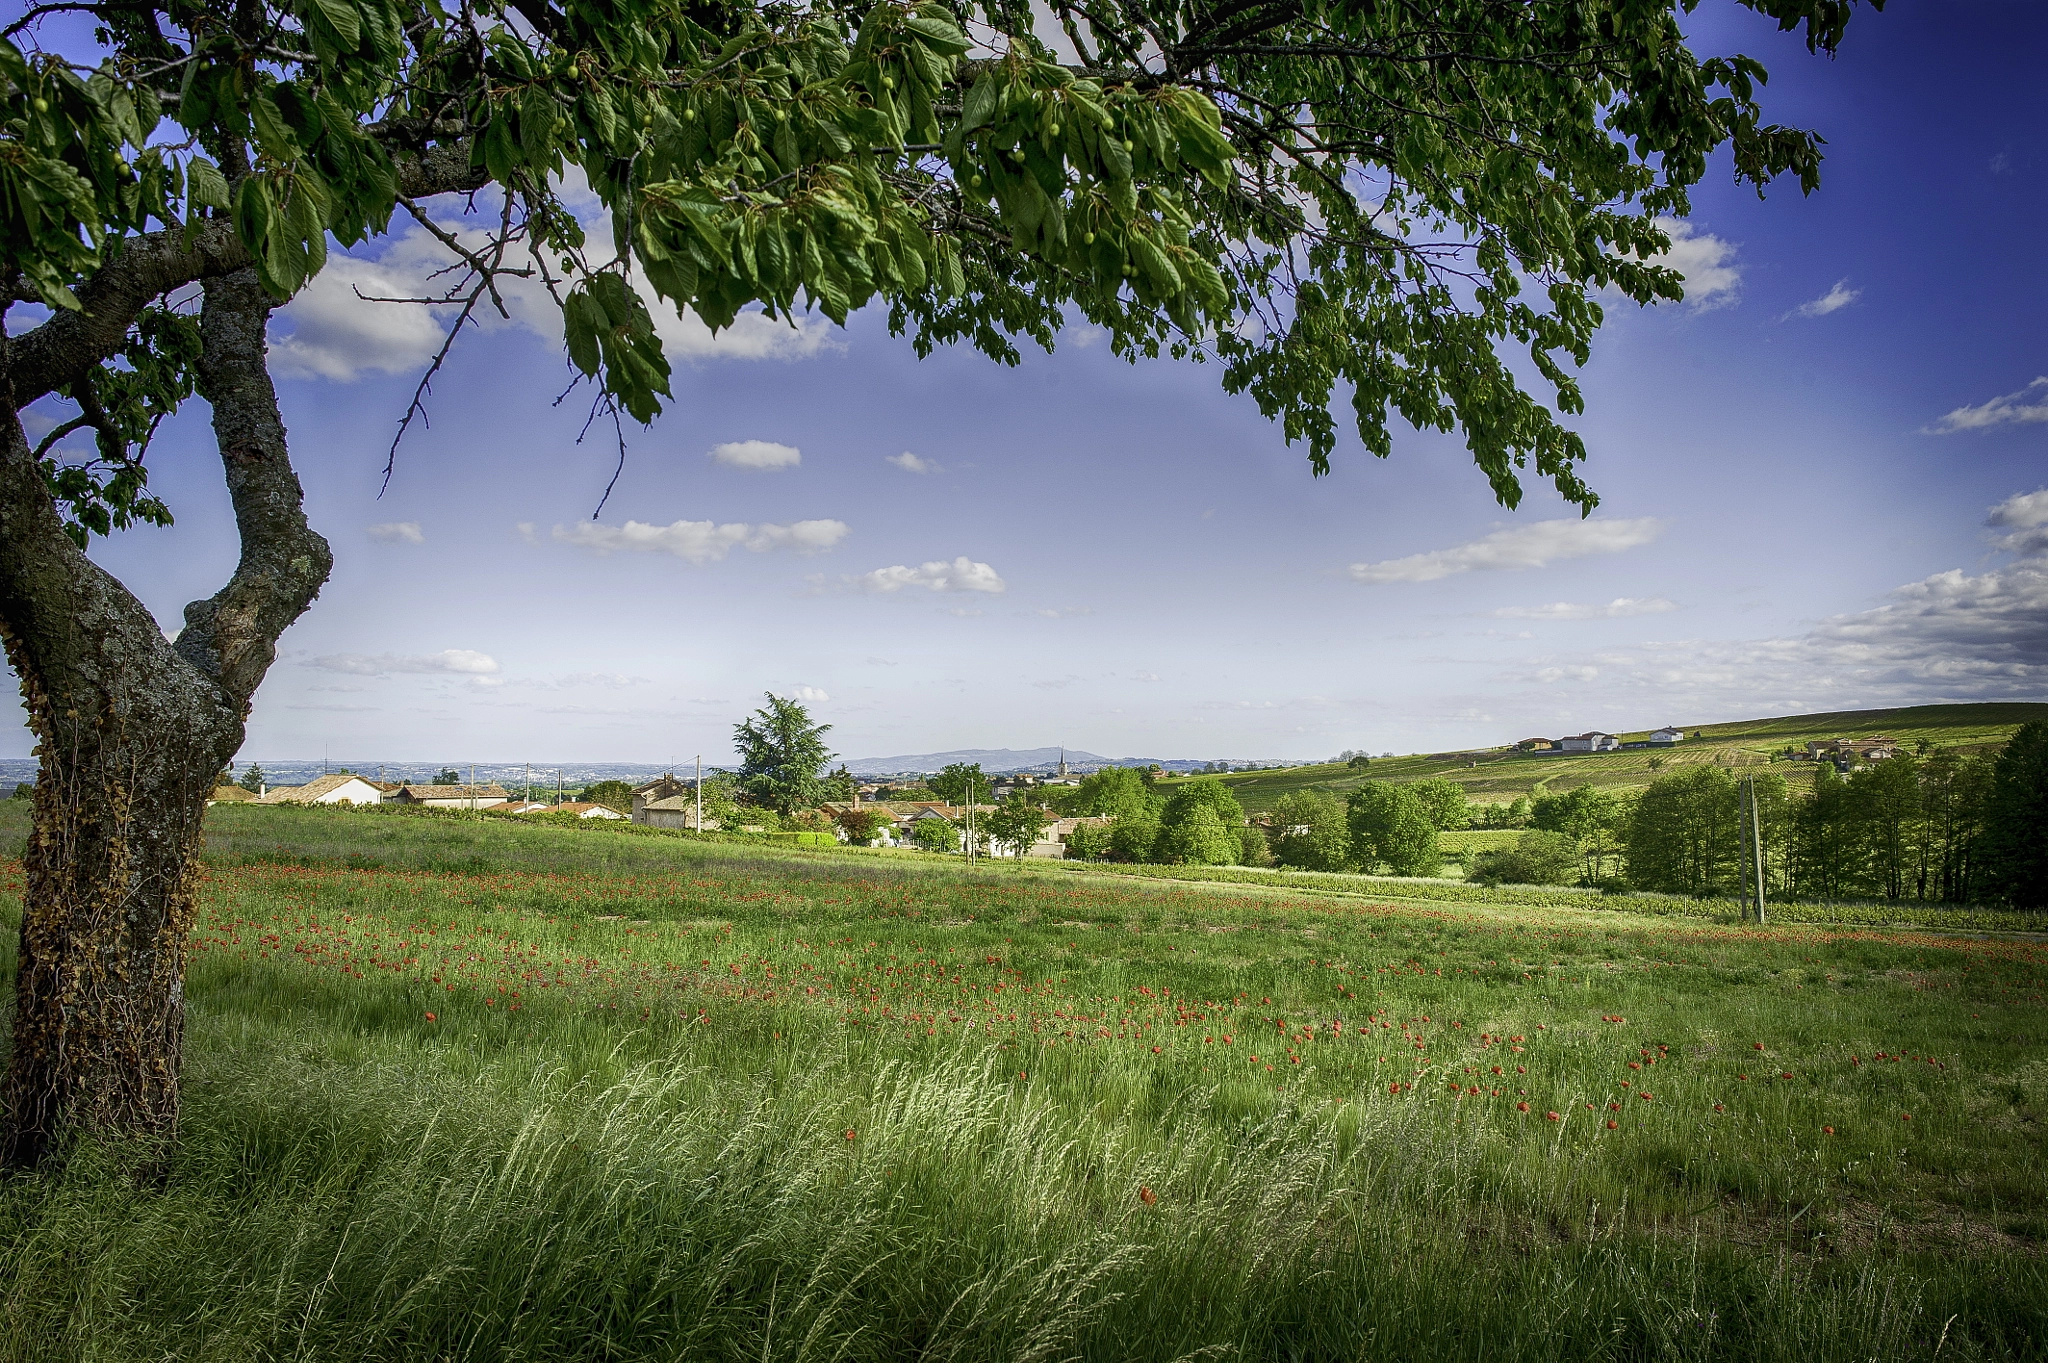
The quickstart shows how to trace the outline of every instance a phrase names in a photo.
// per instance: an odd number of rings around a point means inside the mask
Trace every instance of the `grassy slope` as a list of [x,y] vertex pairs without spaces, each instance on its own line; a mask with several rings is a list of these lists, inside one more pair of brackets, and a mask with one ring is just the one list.
[[[1616,789],[1644,786],[1657,775],[1652,758],[1669,765],[1698,761],[1719,761],[1743,765],[1768,761],[1772,753],[1816,739],[1886,735],[1911,744],[1923,738],[1937,746],[1971,752],[1999,745],[2024,722],[2048,719],[2048,704],[1985,703],[1815,714],[1705,726],[1701,736],[1661,752],[1643,750],[1602,754],[1540,755],[1497,750],[1460,755],[1456,760],[1435,761],[1422,754],[1375,760],[1363,774],[1333,763],[1224,778],[1247,811],[1271,810],[1285,793],[1313,786],[1343,796],[1367,779],[1403,781],[1445,777],[1463,784],[1474,803],[1499,803],[1540,793],[1560,793],[1584,784]],[[1617,735],[1631,741],[1646,734]]]
[[2035,1357],[2048,1333],[2048,1191],[2038,1173],[2048,1104],[2048,962],[2039,943],[1717,925],[1480,903],[1400,907],[1273,892],[776,851],[599,833],[303,811],[218,809],[193,970],[185,1129],[170,1181],[141,1187],[95,1155],[60,1177],[0,1183],[0,1358],[1177,1358],[1202,1348],[1246,1358],[1793,1359]]

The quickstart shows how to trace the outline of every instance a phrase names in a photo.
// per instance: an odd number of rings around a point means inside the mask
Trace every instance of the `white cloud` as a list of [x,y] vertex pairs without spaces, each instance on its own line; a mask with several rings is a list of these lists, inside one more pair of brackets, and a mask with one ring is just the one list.
[[1721,306],[1735,301],[1741,278],[1741,267],[1733,262],[1737,249],[1734,244],[1711,234],[1697,231],[1687,221],[1660,217],[1655,224],[1670,237],[1671,244],[1666,252],[1647,258],[1646,262],[1675,270],[1684,278],[1687,303],[1700,310]]
[[1131,679],[1142,682],[1157,682],[1161,680],[1158,674],[1147,671],[1139,671],[1132,674]]
[[289,331],[271,333],[269,349],[270,367],[281,377],[351,381],[367,372],[401,372],[424,366],[441,346],[446,334],[432,309],[418,304],[368,301],[373,298],[421,297],[429,287],[410,250],[400,241],[378,262],[337,254],[276,317],[289,325]]
[[448,649],[435,654],[410,656],[391,654],[370,655],[349,653],[320,656],[311,660],[311,665],[325,670],[355,675],[378,676],[394,673],[432,673],[480,676],[498,672],[499,664],[489,655],[474,650]]
[[1968,430],[1980,430],[2002,425],[2048,422],[2048,391],[2048,376],[2038,377],[2021,390],[1993,398],[1977,406],[1963,406],[1952,410],[1922,433],[1945,434]]
[[1663,521],[1647,517],[1615,520],[1557,519],[1504,528],[1464,545],[1372,563],[1351,564],[1348,572],[1356,580],[1363,583],[1424,582],[1475,570],[1523,570],[1590,555],[1616,553],[1651,542],[1661,532]]
[[718,444],[708,452],[710,457],[728,466],[758,471],[773,471],[796,466],[801,462],[800,450],[795,447],[762,440],[747,440]]
[[1990,527],[2006,529],[2012,532],[1995,540],[1996,547],[2024,556],[2048,554],[2048,488],[2025,494],[2016,494],[1992,509],[1985,522]]
[[895,593],[905,588],[921,588],[935,592],[961,591],[966,592],[1001,593],[1006,590],[1006,585],[992,566],[961,556],[951,561],[929,561],[915,568],[899,564],[874,570],[853,580],[853,585],[866,592],[881,594]]
[[[2048,490],[2013,496],[1990,510],[1986,523],[2011,532],[1997,542],[2017,556],[2012,563],[1976,575],[1954,568],[1900,587],[1874,609],[1836,615],[1800,636],[1732,642],[1672,641],[1589,657],[1604,678],[1622,687],[1657,689],[1668,704],[1789,707],[1764,713],[1969,700],[2035,699],[2048,690]],[[1556,670],[1560,679],[1577,679],[1566,666],[1524,675],[1524,680],[1550,680],[1542,672]]]
[[808,703],[818,703],[830,701],[831,697],[825,690],[807,685],[800,685],[795,688],[795,698]]
[[666,527],[630,520],[618,527],[583,521],[572,527],[555,526],[551,532],[554,540],[607,555],[614,552],[663,552],[696,564],[722,560],[733,547],[742,546],[755,553],[783,547],[804,554],[824,552],[836,546],[851,530],[845,523],[834,519],[814,519],[786,525],[677,520]]
[[1805,303],[1783,315],[1781,321],[1794,317],[1815,318],[1828,315],[1855,302],[1860,298],[1862,290],[1847,288],[1848,282],[1846,278],[1836,282],[1826,294]]
[[[274,372],[285,377],[350,381],[367,372],[405,372],[424,366],[446,338],[442,318],[454,310],[412,303],[375,303],[368,299],[444,296],[454,276],[438,274],[455,259],[445,246],[415,223],[386,240],[376,256],[332,253],[324,269],[277,316],[269,348]],[[694,312],[679,314],[673,305],[658,298],[636,270],[634,284],[647,306],[666,354],[673,360],[791,360],[805,358],[838,343],[836,328],[819,318],[770,319],[754,308],[738,314],[732,325],[716,333]],[[476,309],[474,320],[483,331],[524,330],[557,347],[562,341],[561,314],[538,277],[527,279],[501,275],[498,289],[509,316],[502,316],[487,302]],[[584,221],[594,266],[611,259],[601,245],[613,240],[609,216],[599,211]],[[451,218],[439,224],[470,250],[486,245],[487,232],[475,225]],[[533,262],[522,245],[506,251],[507,269],[529,268]]]
[[943,466],[936,461],[927,459],[909,451],[905,451],[896,455],[886,457],[885,462],[912,474],[927,474],[943,472]]
[[374,541],[387,544],[424,544],[424,537],[421,525],[417,520],[376,524],[366,527],[366,534]]
[[1549,620],[1575,620],[1630,617],[1667,612],[1676,609],[1676,604],[1665,598],[1624,598],[1604,604],[1559,602],[1527,607],[1507,607],[1494,610],[1493,615],[1498,618]]

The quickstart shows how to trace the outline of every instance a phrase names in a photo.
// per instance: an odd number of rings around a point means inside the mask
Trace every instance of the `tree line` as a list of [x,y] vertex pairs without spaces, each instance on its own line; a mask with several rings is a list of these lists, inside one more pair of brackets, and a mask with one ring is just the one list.
[[2048,907],[2048,723],[2024,725],[1996,757],[1932,750],[1898,755],[1843,774],[1831,763],[1818,763],[1801,789],[1775,769],[1742,776],[1707,762],[1681,765],[1634,793],[1601,791],[1588,786],[1531,802],[1528,831],[1514,847],[1474,858],[1473,879],[1530,883],[1572,883],[1703,896],[1741,895],[1750,873],[1740,781],[1753,781],[1768,897],[1803,899],[1881,899]]

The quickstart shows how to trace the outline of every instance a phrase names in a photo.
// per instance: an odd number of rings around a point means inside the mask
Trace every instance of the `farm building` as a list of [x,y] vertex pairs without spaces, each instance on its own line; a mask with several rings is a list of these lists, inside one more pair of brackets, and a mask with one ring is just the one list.
[[1564,752],[1598,752],[1620,750],[1620,741],[1612,735],[1596,731],[1590,731],[1583,734],[1564,737],[1557,744]]
[[509,801],[509,792],[495,783],[448,785],[404,785],[384,798],[387,802],[445,808],[482,809]]
[[1686,736],[1685,732],[1678,728],[1669,726],[1651,732],[1648,737],[1649,743],[1657,745],[1665,745],[1674,744],[1683,740]]
[[302,786],[272,788],[255,802],[263,804],[351,804],[372,805],[381,803],[384,797],[375,784],[351,773],[336,773],[319,778]]

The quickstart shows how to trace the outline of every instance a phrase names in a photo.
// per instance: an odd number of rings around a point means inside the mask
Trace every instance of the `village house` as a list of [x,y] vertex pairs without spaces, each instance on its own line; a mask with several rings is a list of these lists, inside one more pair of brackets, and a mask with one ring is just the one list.
[[[630,816],[633,822],[647,822],[640,817],[645,806],[688,794],[694,799],[694,787],[692,782],[678,778],[670,773],[632,789]],[[671,826],[656,822],[649,826]]]
[[381,803],[385,797],[375,784],[351,773],[333,773],[298,787],[278,787],[270,789],[255,802],[270,805],[292,804],[373,805]]
[[1686,735],[1682,729],[1672,726],[1668,726],[1651,732],[1648,736],[1648,742],[1657,745],[1665,745],[1674,744],[1685,739]]
[[686,787],[677,794],[651,797],[642,791],[634,791],[631,822],[649,827],[674,830],[715,831],[722,826],[717,818],[704,818],[702,830],[697,825],[697,804],[695,792]]
[[1537,752],[1553,750],[1557,745],[1550,738],[1537,738],[1526,738],[1517,742],[1514,746],[1517,751],[1526,752]]
[[398,790],[383,797],[384,802],[442,808],[481,809],[504,803],[510,799],[509,792],[496,783],[480,783],[472,785],[401,785]]
[[1583,734],[1564,737],[1558,741],[1558,747],[1564,752],[1599,752],[1620,750],[1620,741],[1612,735],[1596,731],[1590,731]]

